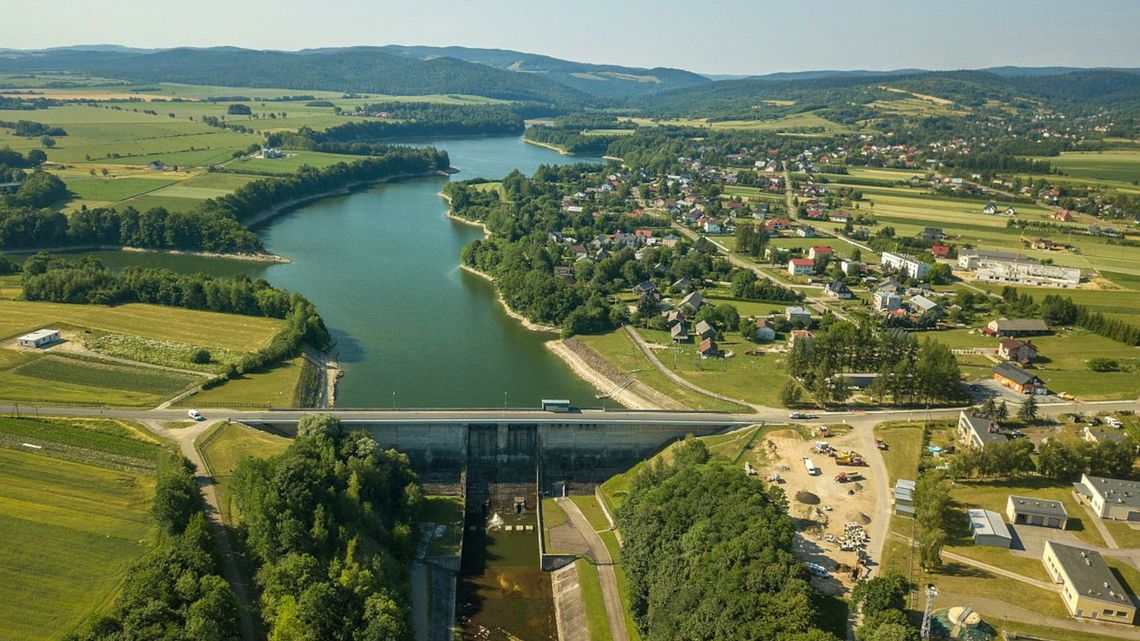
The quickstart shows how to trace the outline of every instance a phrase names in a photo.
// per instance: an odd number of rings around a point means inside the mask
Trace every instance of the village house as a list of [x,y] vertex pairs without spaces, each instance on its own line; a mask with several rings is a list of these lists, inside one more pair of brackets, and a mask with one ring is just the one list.
[[808,253],[809,258],[814,260],[824,256],[831,256],[834,254],[834,250],[830,246],[822,245],[811,246]]
[[1132,595],[1128,593],[1097,551],[1070,546],[1050,540],[1045,543],[1042,561],[1051,579],[1061,585],[1061,595],[1067,609],[1073,617],[1116,622],[1132,625],[1136,612]]
[[1013,338],[1007,338],[1000,341],[998,348],[998,356],[1006,361],[1012,361],[1025,365],[1033,362],[1037,358],[1038,352],[1036,346],[1030,341],[1023,341]]
[[848,259],[842,259],[840,262],[840,271],[847,276],[859,276],[865,271],[865,265],[860,262]]
[[1126,521],[1140,521],[1140,482],[1091,476],[1083,474],[1080,482],[1074,484],[1074,491],[1078,500],[1090,506],[1095,514],[1103,519]]
[[776,337],[776,333],[774,329],[770,327],[766,320],[762,319],[757,319],[755,322],[754,337],[757,342],[772,342]]
[[817,236],[817,232],[813,226],[804,224],[806,225],[801,225],[796,228],[796,234],[800,237],[809,238],[813,238]]
[[799,306],[791,306],[785,308],[785,318],[789,323],[803,325],[805,326],[810,325],[811,319],[811,314],[809,310]]
[[671,339],[676,343],[687,343],[690,339],[686,322],[682,321],[673,325],[670,330]]
[[1051,218],[1057,221],[1066,222],[1071,222],[1075,219],[1072,214],[1069,210],[1063,209],[1055,212],[1051,215]]
[[924,242],[931,243],[937,243],[942,241],[946,236],[944,232],[941,228],[933,227],[925,227],[922,233],[922,238]]
[[698,346],[698,352],[702,358],[718,358],[722,355],[715,340],[711,338],[708,338],[701,341]]
[[945,258],[949,257],[951,249],[950,246],[943,244],[935,244],[930,247],[931,254],[937,258]]
[[674,291],[683,292],[688,292],[691,288],[691,279],[688,277],[682,277],[672,283],[671,287]]
[[809,343],[815,338],[815,333],[809,330],[799,329],[794,329],[789,332],[789,337],[788,341],[790,349],[795,347],[798,341],[805,341]]
[[1045,321],[1038,319],[997,319],[989,323],[984,330],[987,334],[999,337],[1013,337],[1043,335],[1049,333],[1049,329]]
[[804,258],[791,258],[788,263],[788,273],[793,276],[801,276],[810,275],[815,272],[815,263],[812,259]]
[[1009,362],[1005,362],[993,367],[993,379],[1003,385],[1020,393],[1027,394],[1038,394],[1047,393],[1044,383],[1040,378]]
[[659,295],[656,285],[650,281],[644,281],[633,287],[633,292],[640,297],[648,295]]
[[909,302],[918,314],[930,314],[936,317],[941,317],[943,314],[943,309],[939,304],[922,295],[918,295],[911,298]]
[[703,297],[699,292],[695,291],[691,292],[682,299],[680,306],[695,312],[701,308],[706,303]]
[[997,213],[997,207],[994,203],[990,202],[982,209],[983,213],[989,215],[993,215]]
[[1068,516],[1064,503],[1058,500],[1036,498],[1014,495],[1009,495],[1007,499],[1006,514],[1011,523],[1015,525],[1026,525],[1059,529],[1067,529]]
[[1008,436],[1000,431],[995,423],[991,418],[961,411],[959,417],[957,429],[959,442],[973,449],[984,449],[989,445],[995,443],[1003,443],[1008,441]]
[[768,232],[778,232],[790,229],[791,225],[786,220],[779,218],[775,218],[765,221],[764,226]]
[[901,308],[901,297],[897,295],[894,291],[880,289],[874,293],[874,306],[877,311],[884,312],[890,312]]
[[717,334],[717,330],[705,320],[701,320],[696,323],[694,330],[701,339],[715,338]]
[[558,265],[553,268],[554,277],[569,283],[575,283],[576,278],[572,267],[562,265]]
[[827,284],[824,291],[826,296],[842,300],[849,300],[855,297],[853,293],[841,280],[834,280]]
[[666,324],[671,327],[677,323],[684,323],[686,320],[686,316],[683,310],[677,309],[669,311],[666,315]]

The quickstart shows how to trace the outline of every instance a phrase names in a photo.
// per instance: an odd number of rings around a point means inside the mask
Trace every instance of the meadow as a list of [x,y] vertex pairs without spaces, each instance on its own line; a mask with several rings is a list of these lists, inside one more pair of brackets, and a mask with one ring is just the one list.
[[223,385],[198,392],[179,401],[177,406],[206,408],[213,407],[246,408],[294,407],[298,404],[295,397],[298,380],[302,372],[303,357],[298,357],[263,372],[247,373],[228,381]]
[[66,383],[117,391],[134,391],[162,398],[171,396],[188,387],[195,379],[189,376],[158,369],[116,365],[61,356],[47,355],[16,368],[11,372],[21,376],[39,379],[51,383]]
[[235,521],[228,488],[228,481],[241,459],[249,457],[267,458],[284,451],[292,443],[289,439],[235,423],[220,423],[199,437],[195,445],[199,450],[214,482],[218,500],[222,515],[228,524],[234,525]]
[[1121,182],[1136,185],[1136,181],[1140,180],[1140,150],[1111,150],[1095,152],[1063,152],[1060,156],[1036,158],[1049,162],[1051,166],[1066,176],[1086,179]]
[[54,458],[30,451],[17,451],[0,448],[0,535],[5,542],[0,557],[0,638],[36,641],[62,638],[93,614],[109,606],[129,565],[148,551],[153,529],[149,509],[154,483],[152,475],[115,470]]
[[60,324],[102,332],[122,334],[210,347],[252,352],[266,345],[283,324],[280,320],[258,317],[242,316],[143,304],[130,304],[113,307],[7,300],[0,300],[0,338],[9,338],[41,328]]

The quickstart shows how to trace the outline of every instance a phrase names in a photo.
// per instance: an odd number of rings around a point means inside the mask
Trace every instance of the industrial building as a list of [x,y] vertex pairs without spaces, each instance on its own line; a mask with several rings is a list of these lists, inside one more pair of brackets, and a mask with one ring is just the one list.
[[1074,490],[1079,500],[1086,502],[1099,517],[1107,519],[1126,521],[1140,521],[1140,482],[1088,476],[1084,473],[1079,483],[1074,483]]
[[1061,544],[1054,541],[1046,541],[1042,558],[1042,562],[1052,580],[1061,585],[1061,596],[1070,614],[1075,617],[1132,624],[1135,616],[1136,609],[1131,596],[1124,588],[1097,551]]

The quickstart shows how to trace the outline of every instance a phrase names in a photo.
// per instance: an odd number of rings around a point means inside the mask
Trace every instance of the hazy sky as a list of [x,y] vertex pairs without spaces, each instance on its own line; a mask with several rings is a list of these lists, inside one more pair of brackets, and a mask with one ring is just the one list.
[[672,66],[708,73],[758,73],[812,69],[972,68],[1002,65],[1140,66],[1140,0],[845,0],[716,0],[712,1],[534,0],[416,0],[397,2],[381,0],[2,0],[4,18],[0,23],[0,48],[38,48],[74,44],[112,43],[140,47],[232,45],[251,48],[291,50],[323,46],[405,44],[452,45],[516,49],[575,60],[639,66]]

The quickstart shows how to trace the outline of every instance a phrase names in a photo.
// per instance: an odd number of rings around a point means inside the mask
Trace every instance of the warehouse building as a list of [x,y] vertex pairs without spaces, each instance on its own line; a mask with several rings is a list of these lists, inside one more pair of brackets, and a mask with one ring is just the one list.
[[1067,529],[1068,516],[1066,508],[1061,501],[1010,495],[1007,501],[1006,516],[1013,525],[1021,524],[1061,529]]
[[1099,517],[1107,519],[1126,521],[1140,521],[1140,482],[1089,476],[1085,473],[1079,483],[1074,483],[1074,490],[1079,500],[1088,504]]
[[1012,544],[1012,534],[998,513],[989,510],[979,509],[968,509],[967,513],[970,524],[973,540],[976,545],[981,545],[1009,549]]

